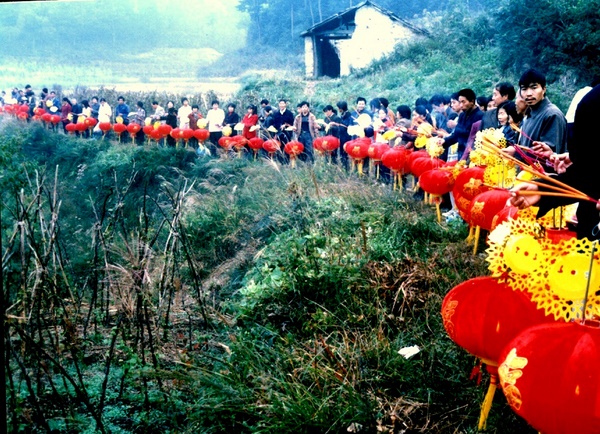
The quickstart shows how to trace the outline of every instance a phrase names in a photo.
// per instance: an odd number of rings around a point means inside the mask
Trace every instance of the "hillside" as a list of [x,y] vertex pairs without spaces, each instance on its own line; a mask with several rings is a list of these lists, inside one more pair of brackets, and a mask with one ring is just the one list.
[[[475,360],[446,337],[439,314],[442,297],[451,287],[472,276],[486,274],[483,258],[470,254],[464,225],[438,225],[433,210],[405,193],[367,177],[361,179],[319,159],[313,168],[300,165],[296,170],[268,161],[237,158],[201,159],[185,149],[142,148],[100,140],[81,140],[5,119],[1,124],[0,159],[6,168],[2,183],[3,281],[7,298],[6,344],[10,357],[7,386],[8,424],[10,431],[107,432],[474,432],[484,389],[467,379]],[[502,397],[498,396],[488,425],[493,432],[528,432],[525,424],[514,416]],[[416,344],[422,351],[406,360],[397,351]]]

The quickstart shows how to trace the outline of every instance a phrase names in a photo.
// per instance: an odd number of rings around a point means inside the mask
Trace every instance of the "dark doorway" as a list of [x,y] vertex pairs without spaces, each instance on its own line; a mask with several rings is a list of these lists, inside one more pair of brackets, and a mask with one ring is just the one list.
[[340,60],[338,55],[335,49],[331,43],[329,39],[323,39],[319,41],[320,43],[320,50],[318,50],[320,57],[318,61],[320,66],[319,76],[326,76],[336,78],[340,76]]

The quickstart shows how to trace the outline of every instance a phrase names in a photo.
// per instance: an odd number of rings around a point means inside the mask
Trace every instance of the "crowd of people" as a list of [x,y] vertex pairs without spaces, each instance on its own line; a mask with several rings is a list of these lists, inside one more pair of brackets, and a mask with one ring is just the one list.
[[[477,131],[495,127],[503,132],[508,145],[505,152],[525,162],[542,165],[546,171],[555,172],[561,176],[571,176],[576,170],[570,167],[586,167],[590,160],[582,157],[581,148],[592,147],[585,143],[592,135],[575,114],[579,103],[587,92],[598,93],[598,80],[577,95],[566,115],[546,97],[547,85],[545,75],[533,68],[522,74],[516,87],[512,83],[500,82],[494,86],[489,97],[479,96],[470,88],[464,88],[450,95],[438,94],[417,99],[413,106],[399,105],[392,109],[387,98],[378,97],[368,100],[364,97],[355,98],[352,108],[346,100],[322,107],[322,115],[314,113],[308,100],[297,104],[295,113],[291,110],[289,101],[283,98],[272,104],[264,98],[258,106],[250,104],[242,116],[234,103],[228,103],[225,111],[218,100],[212,101],[208,110],[201,114],[198,104],[191,104],[187,98],[182,98],[177,108],[174,101],[167,101],[165,107],[154,100],[148,113],[140,100],[132,109],[121,95],[113,108],[104,98],[95,97],[79,102],[74,98],[64,97],[60,100],[55,91],[44,89],[38,98],[28,84],[23,90],[13,89],[10,96],[2,92],[0,105],[11,104],[27,105],[31,116],[37,107],[59,114],[64,128],[82,118],[92,117],[101,122],[137,123],[141,126],[158,122],[168,124],[173,128],[192,129],[207,128],[209,135],[207,145],[210,153],[216,155],[217,144],[223,135],[240,135],[247,139],[261,137],[278,141],[282,146],[293,140],[299,141],[304,147],[299,159],[311,163],[314,158],[313,142],[319,135],[330,135],[339,139],[341,145],[333,156],[333,162],[349,167],[349,159],[343,145],[359,135],[379,141],[385,136],[390,146],[413,147],[420,125],[428,125],[429,136],[436,137],[442,159],[447,161],[467,159]],[[597,223],[597,215],[592,219],[583,217],[582,232],[589,236],[591,220]],[[516,206],[531,205],[536,199],[530,196],[527,202],[522,196],[513,199]],[[600,189],[583,186],[583,190],[600,197]],[[144,144],[144,133],[140,130],[137,137],[138,144]],[[166,146],[175,146],[175,138],[167,137]],[[285,164],[285,155],[282,151],[278,157]],[[452,219],[454,210],[450,210],[447,215]],[[198,149],[198,141],[189,143]],[[388,131],[393,131],[390,141]]]

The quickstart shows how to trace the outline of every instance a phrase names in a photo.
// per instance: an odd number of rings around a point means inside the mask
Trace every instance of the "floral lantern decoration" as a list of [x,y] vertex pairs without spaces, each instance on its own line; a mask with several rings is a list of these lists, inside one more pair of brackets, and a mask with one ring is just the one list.
[[290,159],[291,166],[292,168],[296,167],[296,160],[299,155],[304,151],[304,146],[301,142],[297,141],[291,141],[286,143],[284,147],[284,152],[288,154]]

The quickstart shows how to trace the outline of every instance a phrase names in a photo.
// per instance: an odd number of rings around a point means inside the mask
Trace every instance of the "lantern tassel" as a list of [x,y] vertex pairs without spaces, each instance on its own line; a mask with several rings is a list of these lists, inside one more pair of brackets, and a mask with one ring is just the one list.
[[482,404],[478,426],[478,430],[482,431],[486,429],[486,422],[490,411],[492,406],[493,400],[495,393],[497,387],[498,379],[497,375],[491,373],[490,378],[490,383],[486,395]]

